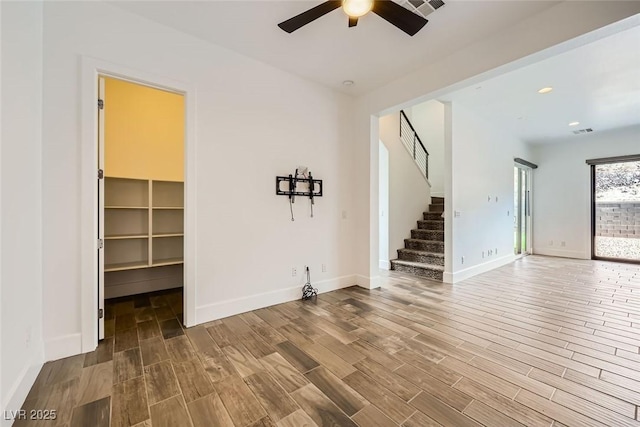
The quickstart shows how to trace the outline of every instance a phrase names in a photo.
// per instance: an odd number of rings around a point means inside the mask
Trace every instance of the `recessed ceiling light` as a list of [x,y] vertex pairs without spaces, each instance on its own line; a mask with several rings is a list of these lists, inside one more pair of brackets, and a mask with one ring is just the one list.
[[553,90],[553,88],[551,87],[545,87],[538,90],[538,93],[542,94],[546,94],[552,92]]
[[580,122],[576,121],[572,122],[571,122],[567,125],[572,126],[576,126],[580,124]]
[[346,80],[341,83],[345,86],[351,86],[355,84],[356,83],[352,80]]

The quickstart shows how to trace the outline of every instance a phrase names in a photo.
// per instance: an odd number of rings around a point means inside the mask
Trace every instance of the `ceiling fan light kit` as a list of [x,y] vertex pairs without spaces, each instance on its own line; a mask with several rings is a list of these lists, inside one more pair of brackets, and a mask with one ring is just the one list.
[[342,8],[346,15],[352,18],[358,18],[365,15],[372,10],[374,1],[372,0],[342,0]]
[[[336,9],[341,7],[348,18],[348,27],[355,27],[358,23],[358,19],[370,12],[372,12],[411,36],[415,35],[418,31],[425,26],[428,20],[422,16],[417,14],[395,2],[390,0],[328,0],[277,25],[287,33],[291,33]],[[432,9],[437,9],[445,3],[440,0],[437,0],[437,7],[432,5]]]

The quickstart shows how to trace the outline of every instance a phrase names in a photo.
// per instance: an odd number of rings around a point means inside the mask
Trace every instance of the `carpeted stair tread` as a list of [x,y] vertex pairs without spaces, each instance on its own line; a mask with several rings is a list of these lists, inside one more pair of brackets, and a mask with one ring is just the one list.
[[444,221],[437,220],[433,220],[429,219],[431,220],[418,220],[418,228],[421,229],[433,230],[442,231],[444,230]]
[[400,260],[391,260],[391,270],[397,271],[434,280],[442,281],[444,272],[444,266],[440,265],[434,265],[416,262]]
[[416,229],[412,229],[411,232],[411,238],[418,239],[444,242],[444,230],[434,230]]
[[442,212],[423,212],[423,220],[440,221],[444,222],[444,217],[442,217]]
[[444,258],[444,253],[435,252],[419,250],[415,249],[402,248],[397,250],[399,251],[397,252],[403,252],[416,254],[421,255],[427,255],[431,256]]
[[443,266],[445,261],[444,258],[445,257],[444,253],[431,250],[423,250],[425,249],[429,249],[429,247],[424,248],[419,248],[413,249],[405,248],[397,250],[399,260],[415,262],[428,264],[433,265]]
[[422,250],[430,252],[444,253],[444,241],[435,241],[420,239],[416,239],[412,238],[410,239],[404,239],[406,249],[413,249]]
[[420,243],[424,242],[427,243],[442,244],[443,242],[441,241],[424,239],[408,238],[404,240],[407,241],[414,242],[420,242]]
[[397,260],[391,260],[391,264],[402,265],[417,268],[427,269],[440,271],[443,272],[444,270],[444,266],[434,265],[416,262],[396,259]]

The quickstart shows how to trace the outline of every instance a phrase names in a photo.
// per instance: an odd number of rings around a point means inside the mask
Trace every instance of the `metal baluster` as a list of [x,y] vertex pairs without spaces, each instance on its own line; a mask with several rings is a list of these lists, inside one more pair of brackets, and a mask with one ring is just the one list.
[[425,166],[425,176],[428,180],[428,155],[426,155]]
[[413,147],[413,157],[415,161],[416,159],[416,136],[414,132]]

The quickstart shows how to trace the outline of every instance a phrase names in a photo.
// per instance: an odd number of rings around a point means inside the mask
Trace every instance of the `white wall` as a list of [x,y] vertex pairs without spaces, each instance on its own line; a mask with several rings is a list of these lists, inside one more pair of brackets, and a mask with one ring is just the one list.
[[[3,353],[2,338],[2,269],[2,204],[2,187],[0,184],[0,410],[4,410],[5,408],[4,398],[5,394],[3,383],[3,368],[2,357]],[[1,54],[2,50],[1,41],[0,42],[0,129],[2,129],[2,56]],[[0,177],[2,177],[2,133],[0,130]],[[2,40],[2,27],[3,29],[2,20],[2,3],[0,3],[0,40]]]
[[389,151],[381,140],[379,146],[379,211],[380,215],[379,224],[379,234],[380,238],[379,253],[379,267],[383,269],[390,269],[389,245],[388,241],[389,235],[389,174]]
[[[358,163],[355,197],[356,209],[355,238],[359,250],[354,258],[359,277],[374,287],[378,282],[378,140],[377,117],[431,99],[435,99],[453,90],[462,88],[489,78],[527,65],[624,29],[636,22],[634,18],[629,18],[632,22],[622,23],[613,27],[600,28],[640,13],[640,2],[616,1],[599,2],[585,1],[564,1],[522,21],[513,23],[512,27],[499,31],[456,52],[439,62],[419,69],[358,98],[355,107],[355,157],[359,159],[369,158],[369,162]],[[540,28],[540,22],[544,22],[544,32]]]
[[444,197],[444,176],[445,172],[444,163],[444,105],[440,102],[436,100],[431,100],[426,102],[416,105],[406,110],[411,112],[411,122],[429,154],[429,182],[431,185],[431,197]]
[[[457,217],[448,214],[447,221],[451,218],[452,230],[452,249],[451,270],[445,271],[445,280],[454,282],[514,260],[513,247],[514,243],[513,226],[514,157],[529,159],[530,155],[526,144],[494,126],[476,112],[456,102],[450,104],[452,114],[451,127],[451,157],[452,173],[451,196],[451,209],[461,214]],[[489,256],[489,249],[494,253]]]
[[[591,206],[590,167],[584,162],[589,159],[636,154],[640,154],[640,125],[613,131],[596,132],[592,134],[573,136],[561,141],[553,143],[532,145],[533,160],[539,166],[533,173],[533,252],[539,254],[586,259],[591,259]],[[566,244],[563,248],[562,241]]]
[[379,125],[380,139],[388,150],[389,160],[389,204],[388,227],[388,255],[393,259],[397,259],[397,250],[404,247],[404,239],[410,238],[410,230],[417,227],[416,221],[422,219],[422,213],[427,210],[431,195],[429,185],[416,163],[401,141],[399,135],[400,117],[398,111],[380,118]]
[[[79,61],[81,54],[159,75],[196,86],[197,182],[197,220],[196,289],[197,322],[299,297],[303,265],[310,265],[313,282],[322,290],[353,284],[353,200],[352,98],[123,11],[101,2],[46,2],[44,9],[44,177],[44,251],[45,339],[59,348],[77,349],[80,336],[80,287],[93,285],[80,282],[79,219],[83,213],[79,200],[80,146],[92,141],[79,141]],[[314,219],[309,217],[309,201],[299,197],[294,205],[296,220],[292,223],[286,196],[275,196],[275,176],[291,174],[298,165],[307,165],[316,178],[324,180],[324,197],[316,199]],[[298,277],[292,277],[293,266],[298,267]],[[327,264],[327,273],[321,273],[321,264]]]
[[[1,237],[1,274],[0,325],[2,346],[0,356],[2,376],[0,387],[2,399],[0,410],[16,410],[20,408],[42,364],[43,356],[42,323],[42,261],[41,146],[42,124],[42,4],[37,2],[2,2],[2,28],[1,32],[2,68],[2,126],[1,130],[2,152],[0,171],[2,216],[0,221]],[[11,423],[3,418],[3,426]]]

